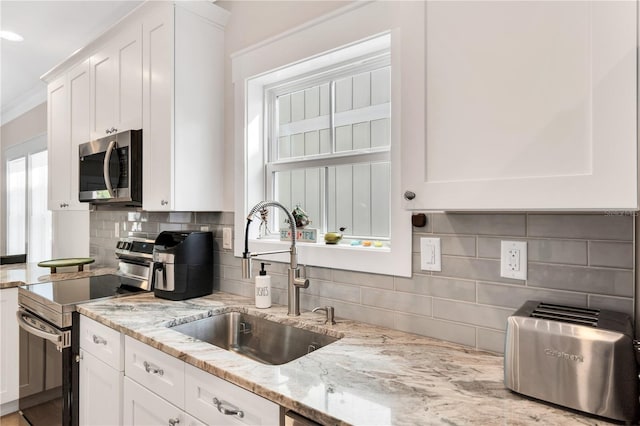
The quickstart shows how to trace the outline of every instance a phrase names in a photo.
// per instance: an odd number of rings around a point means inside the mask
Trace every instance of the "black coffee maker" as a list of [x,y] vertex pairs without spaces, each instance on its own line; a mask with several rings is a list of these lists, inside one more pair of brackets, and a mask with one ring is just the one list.
[[211,232],[181,231],[163,231],[156,238],[153,253],[153,279],[154,293],[156,297],[173,300],[182,300],[207,295],[213,293],[213,237]]

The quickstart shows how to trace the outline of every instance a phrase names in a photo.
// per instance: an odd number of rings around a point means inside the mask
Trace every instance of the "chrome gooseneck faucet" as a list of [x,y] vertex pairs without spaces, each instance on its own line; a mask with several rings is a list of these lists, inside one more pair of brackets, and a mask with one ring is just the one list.
[[[261,201],[252,208],[247,217],[247,221],[244,238],[245,244],[242,261],[242,277],[246,279],[252,278],[252,258],[257,256],[290,252],[290,265],[288,271],[288,315],[293,316],[300,316],[300,311],[299,292],[300,288],[308,288],[309,284],[309,280],[304,277],[301,277],[297,259],[296,236],[296,225],[295,220],[290,212],[280,203],[276,201]],[[248,235],[249,227],[255,215],[268,207],[278,207],[285,213],[288,219],[291,233],[291,245],[289,250],[284,250],[254,253],[248,251]]]

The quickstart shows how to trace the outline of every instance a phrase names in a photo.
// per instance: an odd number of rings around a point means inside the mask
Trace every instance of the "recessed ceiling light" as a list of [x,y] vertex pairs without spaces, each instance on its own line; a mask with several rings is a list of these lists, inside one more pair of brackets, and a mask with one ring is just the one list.
[[10,41],[15,41],[17,42],[25,40],[22,36],[16,33],[9,31],[2,30],[1,32],[0,30],[0,38]]

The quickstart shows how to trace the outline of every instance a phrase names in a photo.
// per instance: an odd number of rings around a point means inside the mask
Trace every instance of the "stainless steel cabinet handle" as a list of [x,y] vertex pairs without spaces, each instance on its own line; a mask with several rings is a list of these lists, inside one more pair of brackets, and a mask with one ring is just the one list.
[[219,412],[225,415],[234,415],[240,418],[244,418],[244,414],[243,411],[236,408],[227,408],[223,406],[223,402],[218,399],[219,398],[214,397],[212,401],[213,401],[214,406],[215,405]]
[[107,340],[101,337],[94,334],[92,337],[93,342],[96,344],[102,344],[106,346],[107,344]]
[[164,372],[162,369],[149,363],[146,361],[144,361],[143,365],[145,369],[146,372],[152,374],[156,374],[160,376],[163,376]]
[[177,418],[172,418],[174,419],[168,419],[170,420],[168,422],[170,426],[174,426],[179,424],[180,422],[181,421]]

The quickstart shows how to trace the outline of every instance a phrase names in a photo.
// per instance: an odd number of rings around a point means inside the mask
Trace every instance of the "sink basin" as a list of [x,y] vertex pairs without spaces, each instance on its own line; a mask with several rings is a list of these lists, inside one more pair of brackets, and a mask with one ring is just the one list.
[[271,321],[255,316],[237,312],[229,312],[171,327],[171,329],[202,341],[207,342],[223,349],[229,350],[265,364],[276,365],[281,365],[306,355],[311,352],[338,340],[334,337],[295,327]]

